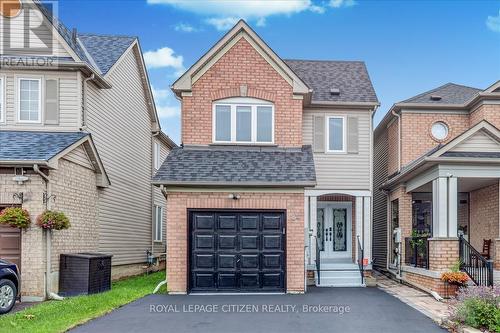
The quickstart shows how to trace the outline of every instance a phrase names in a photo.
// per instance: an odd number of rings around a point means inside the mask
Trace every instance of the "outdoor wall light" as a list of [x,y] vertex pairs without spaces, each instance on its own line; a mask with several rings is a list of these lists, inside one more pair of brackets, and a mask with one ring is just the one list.
[[241,196],[238,194],[232,193],[228,195],[228,198],[231,199],[236,200],[240,199]]

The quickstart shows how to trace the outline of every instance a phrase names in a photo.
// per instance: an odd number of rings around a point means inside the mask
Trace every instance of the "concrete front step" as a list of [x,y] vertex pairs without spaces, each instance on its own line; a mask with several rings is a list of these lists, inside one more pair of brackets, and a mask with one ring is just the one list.
[[359,276],[359,273],[357,277],[326,277],[320,276],[320,281],[319,285],[316,276],[316,286],[323,287],[363,287],[364,285],[362,284],[360,274]]

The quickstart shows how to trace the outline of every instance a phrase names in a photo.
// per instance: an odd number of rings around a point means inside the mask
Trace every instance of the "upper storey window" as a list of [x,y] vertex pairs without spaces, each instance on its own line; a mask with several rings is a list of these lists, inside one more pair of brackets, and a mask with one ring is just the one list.
[[244,143],[257,144],[262,143],[269,144],[274,142],[274,105],[266,101],[250,98],[232,98],[221,100],[214,103],[213,110],[213,141],[216,143]]
[[31,79],[19,78],[18,81],[18,90],[19,101],[18,108],[18,116],[19,122],[28,122],[39,123],[41,120],[41,79]]

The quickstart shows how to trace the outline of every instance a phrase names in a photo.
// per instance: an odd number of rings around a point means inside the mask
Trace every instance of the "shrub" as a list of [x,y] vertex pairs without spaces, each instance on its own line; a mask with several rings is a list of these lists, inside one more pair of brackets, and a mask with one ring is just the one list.
[[453,285],[464,286],[467,282],[469,279],[466,273],[462,272],[446,272],[441,275],[441,280],[448,283]]
[[41,214],[37,218],[37,222],[36,220],[37,225],[44,229],[59,230],[67,229],[71,226],[69,220],[64,213],[56,211],[47,210]]
[[29,227],[31,223],[30,217],[28,211],[19,207],[10,207],[4,209],[0,214],[0,224],[4,224],[8,225],[12,227],[16,227],[21,229],[25,229]]
[[493,332],[500,332],[500,286],[490,287],[472,286],[468,288],[463,288],[458,292],[456,300],[456,309],[453,315],[454,319],[460,323],[465,324],[478,329],[487,329]]

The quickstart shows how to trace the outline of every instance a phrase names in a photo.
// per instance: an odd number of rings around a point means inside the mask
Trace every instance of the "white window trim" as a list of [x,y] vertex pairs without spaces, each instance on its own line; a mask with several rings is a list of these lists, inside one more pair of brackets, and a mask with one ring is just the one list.
[[6,120],[6,76],[4,75],[0,75],[0,103],[1,107],[0,112],[0,123],[4,123]]
[[[42,93],[43,88],[42,85],[43,81],[41,77],[26,77],[22,76],[24,77],[17,77],[16,80],[16,85],[17,115],[17,121],[20,123],[26,123],[41,124],[42,122],[42,110],[43,106]],[[20,92],[21,86],[20,82],[23,80],[31,80],[38,81],[39,83],[39,91],[38,98],[39,102],[38,115],[38,119],[37,121],[29,120],[21,120],[20,109]]]
[[[153,226],[154,230],[153,233],[153,238],[154,242],[158,242],[159,243],[163,242],[163,231],[164,211],[164,206],[154,205],[154,221]],[[156,235],[157,226],[158,220],[157,221],[158,214],[158,210],[160,210],[160,214],[161,218],[160,223],[160,235],[159,233],[160,238],[157,238],[158,235]]]
[[[345,154],[346,152],[347,135],[346,130],[346,116],[341,116],[335,115],[333,116],[327,116],[326,119],[325,124],[326,128],[325,133],[326,133],[325,138],[326,152],[328,153],[341,154]],[[342,150],[330,150],[329,142],[330,136],[330,128],[329,123],[330,119],[342,119],[342,126],[343,130],[342,141]]]
[[[228,98],[230,99],[221,100],[213,103],[212,112],[212,143],[229,144],[241,144],[264,145],[273,145],[275,141],[275,106],[270,102],[249,98]],[[236,141],[236,109],[240,106],[251,106],[251,141]],[[231,111],[231,141],[221,141],[216,140],[216,106],[229,106]],[[272,134],[271,141],[257,141],[257,107],[264,106],[271,107],[272,117]]]
[[153,149],[154,167],[155,170],[158,170],[160,167],[160,156],[161,152],[160,145],[158,142],[154,142]]

